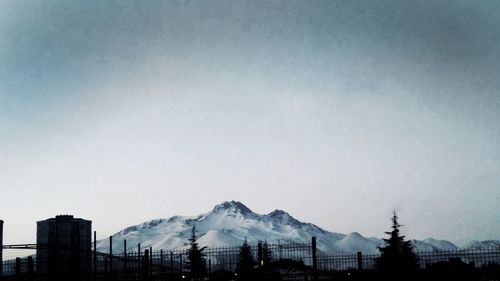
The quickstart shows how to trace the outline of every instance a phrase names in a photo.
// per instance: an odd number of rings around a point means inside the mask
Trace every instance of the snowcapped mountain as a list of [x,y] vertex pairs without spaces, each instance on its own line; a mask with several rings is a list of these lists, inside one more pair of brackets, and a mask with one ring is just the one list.
[[[155,249],[169,249],[184,248],[188,246],[188,239],[191,234],[192,225],[196,226],[198,242],[201,246],[230,246],[241,245],[245,238],[252,244],[263,241],[270,243],[286,242],[309,243],[312,236],[316,237],[318,250],[325,253],[350,253],[355,252],[374,253],[378,252],[378,247],[383,245],[383,240],[376,238],[367,238],[358,233],[343,234],[326,231],[313,224],[298,221],[285,211],[276,210],[268,214],[256,214],[240,202],[232,201],[222,203],[214,207],[212,211],[195,217],[176,216],[166,219],[153,220],[129,227],[113,235],[114,249],[121,248],[116,245],[127,239],[128,250],[135,250],[139,242],[142,247],[151,247]],[[422,241],[413,240],[412,242],[416,250],[428,250],[432,251],[458,249],[455,245],[448,241],[429,238]],[[97,248],[101,251],[109,251],[109,239],[98,241]]]

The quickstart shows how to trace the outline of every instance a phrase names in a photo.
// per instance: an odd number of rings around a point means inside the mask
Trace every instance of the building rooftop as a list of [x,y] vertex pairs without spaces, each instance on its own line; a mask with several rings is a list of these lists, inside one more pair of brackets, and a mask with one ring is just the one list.
[[37,222],[55,221],[80,221],[91,222],[90,220],[86,220],[81,218],[76,218],[72,215],[56,215],[55,218],[51,218],[44,220],[39,221]]

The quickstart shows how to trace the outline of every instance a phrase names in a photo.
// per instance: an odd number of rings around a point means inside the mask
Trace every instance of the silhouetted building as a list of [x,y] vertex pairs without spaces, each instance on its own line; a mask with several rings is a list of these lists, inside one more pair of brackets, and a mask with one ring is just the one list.
[[69,276],[70,279],[73,274],[77,275],[80,273],[90,272],[91,232],[91,221],[79,218],[75,218],[70,215],[61,215],[49,219],[37,222],[37,273],[47,273],[50,280],[50,275],[53,274],[59,276]]

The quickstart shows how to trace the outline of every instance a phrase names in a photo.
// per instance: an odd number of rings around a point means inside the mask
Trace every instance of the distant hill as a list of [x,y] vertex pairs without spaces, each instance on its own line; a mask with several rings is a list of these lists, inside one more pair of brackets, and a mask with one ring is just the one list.
[[476,250],[482,250],[487,249],[496,248],[500,249],[500,241],[498,240],[489,240],[485,241],[473,241],[467,244],[465,248],[467,249]]

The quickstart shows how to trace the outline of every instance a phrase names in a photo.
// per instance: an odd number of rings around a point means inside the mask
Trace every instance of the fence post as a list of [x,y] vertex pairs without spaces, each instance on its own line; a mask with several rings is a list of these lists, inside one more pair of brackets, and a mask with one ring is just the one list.
[[160,249],[160,273],[163,273],[164,269],[164,260],[163,249]]
[[150,250],[146,249],[144,255],[143,275],[143,280],[148,280],[149,275],[149,271],[150,267],[149,264],[150,258],[149,251]]
[[174,265],[173,256],[173,251],[170,251],[170,273],[172,277],[173,275],[173,269]]
[[97,278],[97,250],[96,248],[97,244],[96,235],[96,231],[94,231],[94,241],[93,258],[93,276],[95,281]]
[[149,249],[150,256],[149,267],[150,265],[149,271],[152,275],[153,269],[153,251],[151,245]]
[[16,257],[15,264],[15,268],[16,276],[19,277],[21,273],[21,259],[18,257]]
[[362,252],[357,252],[357,260],[358,270],[361,271],[363,270],[362,259]]
[[138,270],[137,268],[139,275],[141,272],[141,247],[140,243],[138,243],[137,260]]
[[113,246],[112,240],[112,236],[110,236],[109,239],[109,269],[111,281],[113,278],[113,253],[112,244]]
[[263,266],[263,253],[262,242],[259,241],[258,244],[258,266],[261,267]]
[[127,242],[125,238],[124,240],[124,258],[123,256],[124,260],[124,275],[126,279],[127,276],[127,269],[128,271],[127,264]]
[[311,244],[312,250],[312,264],[313,276],[313,280],[318,280],[317,267],[317,252],[316,237],[313,236],[312,239],[312,246]]

